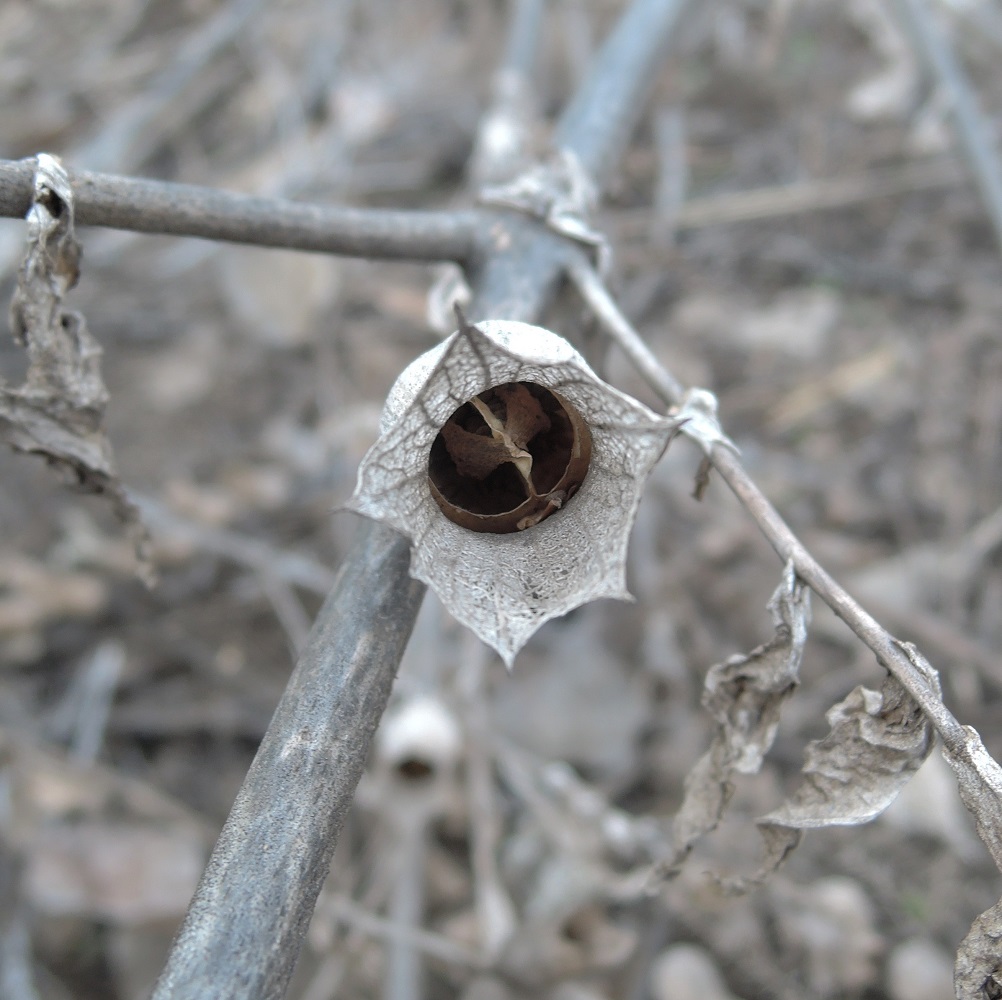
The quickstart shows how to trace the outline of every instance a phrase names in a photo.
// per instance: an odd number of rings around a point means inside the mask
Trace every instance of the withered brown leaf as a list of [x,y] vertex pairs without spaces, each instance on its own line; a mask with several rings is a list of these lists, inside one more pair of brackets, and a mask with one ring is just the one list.
[[29,366],[25,383],[15,388],[0,384],[0,439],[18,451],[40,454],[51,463],[69,472],[76,487],[108,498],[120,520],[127,525],[136,547],[140,574],[151,584],[154,573],[146,555],[148,538],[137,508],[117,475],[110,443],[104,429],[104,413],[109,398],[100,371],[101,346],[87,329],[83,316],[64,307],[63,296],[78,280],[81,251],[74,232],[72,190],[64,168],[56,158],[39,153],[32,208],[28,214],[28,246],[10,308],[11,329],[16,340],[27,349]]

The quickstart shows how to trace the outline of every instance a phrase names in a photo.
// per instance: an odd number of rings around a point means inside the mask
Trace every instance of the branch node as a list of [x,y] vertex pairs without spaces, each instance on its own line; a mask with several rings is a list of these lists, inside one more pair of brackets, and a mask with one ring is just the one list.
[[740,456],[740,451],[730,438],[723,433],[718,416],[718,402],[714,393],[705,389],[694,387],[684,393],[681,405],[675,415],[679,423],[680,432],[697,442],[708,459],[715,445],[720,445],[727,448],[735,454]]
[[483,187],[478,200],[481,204],[519,211],[543,222],[550,230],[585,246],[589,251],[600,275],[605,276],[611,267],[611,250],[607,238],[589,222],[597,200],[597,189],[577,155],[569,149],[561,149],[547,160],[530,168],[506,184]]

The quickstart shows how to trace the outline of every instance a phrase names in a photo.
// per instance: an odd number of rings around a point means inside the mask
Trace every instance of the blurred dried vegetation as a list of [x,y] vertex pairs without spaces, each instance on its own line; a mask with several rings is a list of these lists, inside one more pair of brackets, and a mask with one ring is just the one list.
[[[28,929],[40,998],[144,997],[318,605],[356,528],[343,503],[393,377],[435,338],[424,319],[431,269],[85,229],[82,279],[69,298],[104,349],[109,439],[150,526],[160,583],[150,592],[136,579],[131,546],[102,504],[67,493],[41,462],[0,453],[0,805],[21,849],[0,856],[0,906]],[[729,817],[655,903],[619,908],[615,883],[635,843],[678,807],[684,776],[707,746],[713,724],[698,702],[707,667],[770,636],[765,605],[779,578],[773,554],[719,483],[700,504],[690,497],[694,452],[680,446],[653,473],[630,551],[634,605],[599,603],[547,625],[507,675],[498,659],[478,685],[471,664],[484,654],[427,598],[397,685],[398,713],[433,698],[434,731],[456,727],[444,754],[423,854],[408,853],[408,769],[386,740],[378,745],[317,912],[291,996],[380,996],[400,949],[424,955],[424,996],[585,998],[947,997],[950,956],[974,916],[998,897],[997,877],[935,755],[885,818],[869,826],[810,834],[787,868],[756,894],[725,900],[702,873],[752,871],[759,848],[751,820],[773,809],[801,766],[804,743],[825,734],[824,712],[860,682],[879,688],[880,668],[827,609],[817,606],[801,677],[762,773],[739,782]],[[598,218],[616,250],[614,285],[625,311],[681,381],[711,387],[750,471],[814,553],[900,637],[917,641],[941,670],[946,702],[1002,755],[1002,261],[980,199],[959,163],[943,105],[881,2],[721,0],[689,16],[613,196]],[[47,149],[71,166],[342,203],[432,207],[456,204],[506,22],[503,3],[304,0],[14,0],[0,7],[0,154],[13,159]],[[549,5],[538,63],[540,109],[559,108],[619,3],[566,0]],[[971,1],[945,20],[986,108],[1002,107],[1001,40],[990,5]],[[550,318],[610,381],[654,406],[652,394],[571,308]],[[482,933],[502,939],[516,912],[523,927],[500,960],[509,982],[476,971]],[[0,294],[9,302],[25,227],[7,219],[0,226]],[[421,881],[424,932],[402,932],[407,878]],[[0,372],[10,382],[23,376],[21,352],[4,336]]]

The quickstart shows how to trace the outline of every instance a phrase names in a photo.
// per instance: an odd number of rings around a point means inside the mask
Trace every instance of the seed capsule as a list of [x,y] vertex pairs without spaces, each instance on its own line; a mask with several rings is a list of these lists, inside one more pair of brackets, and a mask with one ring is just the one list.
[[645,478],[677,429],[677,421],[659,415],[598,378],[568,341],[543,328],[508,320],[488,320],[472,325],[462,321],[457,332],[407,366],[390,391],[377,439],[361,463],[350,508],[388,524],[412,539],[410,574],[432,587],[446,608],[503,656],[507,664],[541,623],[595,598],[628,598],[625,577],[626,544]]
[[430,451],[428,475],[432,494],[446,518],[475,532],[507,533],[529,529],[562,508],[583,483],[591,457],[591,433],[577,409],[556,391],[532,382],[511,382],[492,387],[455,409],[438,434]]

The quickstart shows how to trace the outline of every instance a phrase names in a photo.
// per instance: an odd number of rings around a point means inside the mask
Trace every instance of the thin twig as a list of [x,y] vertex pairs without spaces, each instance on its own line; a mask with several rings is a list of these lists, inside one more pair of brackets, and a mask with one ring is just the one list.
[[532,72],[540,40],[540,28],[544,5],[543,0],[517,0],[511,20],[504,58],[494,75],[490,106],[481,117],[470,165],[470,175],[475,185],[495,184],[509,180],[526,166],[532,151],[532,139],[537,123],[538,112],[532,85]]
[[293,659],[297,658],[305,646],[309,633],[311,623],[306,613],[289,584],[279,576],[267,571],[263,571],[257,574],[263,590],[274,610],[278,621],[285,632],[290,651]]
[[463,700],[463,717],[467,728],[466,769],[466,792],[469,803],[474,901],[483,949],[489,959],[495,958],[515,928],[516,918],[514,907],[499,872],[497,852],[501,837],[501,827],[493,769],[494,762],[490,719],[484,682],[489,659],[484,643],[471,632],[465,632],[461,642],[461,657],[458,684]]
[[155,534],[162,533],[182,538],[194,544],[200,551],[215,554],[261,574],[265,574],[321,595],[328,594],[336,578],[335,572],[311,557],[279,549],[258,539],[246,536],[234,531],[202,524],[174,512],[165,504],[150,497],[133,495],[134,500],[144,520]]
[[76,703],[73,707],[75,717],[69,751],[69,758],[77,763],[92,764],[97,760],[104,740],[112,704],[126,661],[125,649],[122,643],[113,640],[101,643],[81,666],[71,690]]
[[47,739],[68,745],[70,758],[80,764],[92,764],[96,761],[105,736],[112,704],[125,663],[125,648],[119,641],[110,640],[100,644],[80,662],[66,691],[49,715],[43,728]]
[[657,184],[654,197],[655,237],[669,244],[674,238],[678,216],[685,202],[689,180],[686,143],[686,118],[681,106],[672,106],[658,111],[654,121],[654,131],[658,160]]
[[[190,185],[69,170],[77,223],[143,232],[362,257],[418,261],[464,261],[471,256],[484,223],[482,214],[475,211],[412,211],[351,208],[308,204],[284,199],[260,197]],[[0,216],[24,217],[31,205],[35,168],[34,159],[18,161],[0,160]]]
[[982,195],[998,241],[1002,248],[1002,164],[992,138],[992,128],[980,110],[970,84],[946,37],[937,25],[924,0],[896,0],[927,65],[935,75],[946,96],[951,114],[962,146]]
[[925,713],[949,749],[959,754],[965,747],[964,729],[943,703],[939,695],[893,637],[830,576],[799,540],[751,478],[736,455],[728,449],[716,445],[710,457],[714,467],[733,491],[783,561],[792,560],[797,574],[875,654],[880,662],[891,671]]
[[25,861],[23,831],[18,829],[18,823],[24,823],[15,807],[13,770],[16,766],[6,750],[3,763],[0,767],[0,995],[7,1000],[40,1000],[34,981],[31,940],[29,930],[27,908],[24,901],[23,878]]
[[992,679],[997,677],[999,666],[999,653],[973,638],[939,614],[926,608],[903,607],[889,600],[878,600],[868,597],[867,602],[875,614],[913,637],[919,643],[958,663],[965,662],[976,669],[984,677]]
[[[716,225],[758,220],[802,213],[829,210],[918,191],[955,187],[964,180],[958,162],[950,157],[926,163],[908,164],[902,167],[872,171],[853,176],[815,179],[787,184],[691,198],[680,206],[674,221],[678,229],[693,229]],[[650,226],[650,213],[646,212],[626,216],[627,226],[631,229]]]
[[453,942],[440,934],[398,924],[370,912],[348,897],[338,896],[330,899],[332,916],[362,933],[390,941],[403,941],[428,956],[450,964],[472,969],[486,969],[486,963],[475,953]]
[[[792,560],[796,572],[877,656],[878,660],[892,672],[926,714],[950,750],[958,754],[963,754],[966,743],[963,727],[946,707],[923,673],[897,641],[830,576],[799,540],[745,470],[739,458],[730,448],[718,444],[712,447],[709,458],[713,466],[733,491],[784,563]],[[579,254],[569,267],[569,275],[587,303],[594,309],[599,320],[655,391],[672,407],[682,402],[681,384],[662,366],[605,290],[599,278],[583,255]]]
[[[656,69],[665,55],[676,20],[686,0],[634,0],[595,58],[594,65],[560,119],[554,134],[554,145],[572,155],[590,175],[600,193],[606,186],[643,108],[643,99],[656,78]],[[476,295],[469,308],[471,320],[500,316],[531,321],[537,317],[556,290],[567,262],[569,249],[567,239],[518,214],[489,229],[490,238],[476,264]]]
[[682,384],[662,365],[622,312],[598,275],[584,256],[578,255],[571,259],[569,266],[569,275],[580,293],[599,321],[623,350],[641,374],[665,401],[674,407],[681,403],[684,391]]
[[516,0],[512,17],[504,54],[500,71],[516,73],[527,79],[531,77],[540,42],[540,31],[543,13],[546,6],[544,0]]
[[[430,835],[429,825],[425,817],[417,817],[412,824],[401,824],[398,830],[397,858],[399,866],[389,905],[390,922],[397,928],[413,931],[419,930],[423,922],[428,839]],[[422,955],[412,937],[397,935],[390,939],[383,986],[383,1000],[420,1000],[423,995],[422,972]]]

